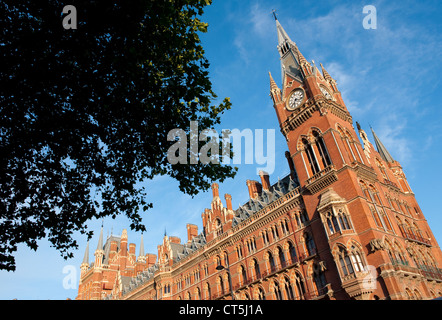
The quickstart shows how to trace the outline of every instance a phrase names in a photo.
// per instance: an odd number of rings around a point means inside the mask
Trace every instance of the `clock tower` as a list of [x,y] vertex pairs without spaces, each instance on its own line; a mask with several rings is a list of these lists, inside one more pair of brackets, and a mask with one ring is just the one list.
[[[313,239],[317,249],[316,259],[324,266],[326,282],[330,283],[336,298],[373,299],[408,299],[407,291],[401,279],[401,274],[407,274],[411,280],[413,274],[425,274],[422,279],[429,285],[425,289],[417,282],[411,286],[429,291],[435,284],[440,290],[442,279],[432,279],[417,256],[427,257],[426,264],[439,271],[442,261],[441,251],[418,205],[399,163],[393,159],[373,131],[377,151],[370,142],[364,130],[358,125],[358,133],[353,126],[353,120],[342,98],[336,82],[320,63],[320,71],[314,61],[308,62],[295,43],[290,38],[275,16],[278,43],[277,47],[281,64],[282,86],[278,87],[270,73],[270,93],[282,133],[286,140],[289,151],[287,155],[291,160],[299,179],[301,193],[310,223],[308,233]],[[357,138],[359,133],[363,143]]]

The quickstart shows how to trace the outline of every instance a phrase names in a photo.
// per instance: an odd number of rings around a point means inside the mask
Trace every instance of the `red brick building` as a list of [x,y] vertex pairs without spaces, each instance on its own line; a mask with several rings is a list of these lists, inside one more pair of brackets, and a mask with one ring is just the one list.
[[202,213],[203,229],[200,233],[196,225],[187,224],[188,240],[182,243],[179,238],[165,235],[156,255],[145,254],[142,244],[137,257],[134,244],[128,244],[126,231],[119,237],[109,236],[104,245],[101,231],[94,262],[90,265],[88,247],[81,268],[81,277],[77,299],[251,299],[431,299],[442,295],[442,253],[406,179],[401,166],[390,154],[373,131],[374,148],[364,131],[356,122],[358,133],[334,80],[321,65],[321,72],[313,63],[309,63],[276,19],[283,80],[281,89],[270,76],[270,90],[281,131],[286,139],[288,147],[286,154],[291,173],[271,186],[269,176],[261,171],[259,181],[250,180],[246,182],[250,197],[247,203],[233,210],[231,195],[225,194],[225,202],[221,200],[217,184],[212,184],[213,198],[210,208]]

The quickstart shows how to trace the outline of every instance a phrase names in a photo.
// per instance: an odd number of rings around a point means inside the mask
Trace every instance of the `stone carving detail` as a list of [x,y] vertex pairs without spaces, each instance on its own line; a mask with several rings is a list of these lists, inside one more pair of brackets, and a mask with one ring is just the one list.
[[374,252],[378,250],[382,250],[386,249],[386,245],[382,239],[371,239],[369,243],[371,247],[371,251]]

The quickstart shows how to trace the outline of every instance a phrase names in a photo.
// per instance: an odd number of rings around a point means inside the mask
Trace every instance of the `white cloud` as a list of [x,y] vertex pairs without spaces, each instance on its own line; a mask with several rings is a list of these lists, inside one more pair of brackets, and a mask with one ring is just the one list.
[[255,3],[252,7],[250,13],[250,22],[252,23],[253,29],[255,33],[262,37],[267,37],[275,34],[275,25],[273,19],[270,18],[271,12],[272,11],[262,7],[259,3]]

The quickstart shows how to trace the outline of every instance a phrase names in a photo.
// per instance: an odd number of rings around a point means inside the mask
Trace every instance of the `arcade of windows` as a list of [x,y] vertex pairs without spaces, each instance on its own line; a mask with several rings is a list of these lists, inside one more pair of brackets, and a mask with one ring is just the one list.
[[382,229],[389,232],[393,232],[392,226],[389,218],[382,203],[380,198],[379,193],[373,185],[368,185],[362,180],[359,182],[366,199],[369,203],[369,207],[376,225],[380,229]]
[[331,211],[328,211],[325,215],[325,222],[328,233],[330,235],[341,232],[343,230],[350,230],[352,229],[349,218],[348,219],[347,215],[342,208],[339,208],[336,213]]
[[337,129],[342,140],[344,145],[345,152],[348,156],[351,163],[356,162],[360,162],[364,164],[363,158],[362,158],[358,148],[356,144],[358,144],[357,143],[351,134],[347,129],[345,129],[339,125],[337,125]]
[[[423,236],[422,232],[415,222],[410,223],[406,218],[403,223],[397,214],[401,214],[410,218],[413,219],[413,217],[409,205],[404,201],[400,201],[387,194],[386,196],[389,206],[387,206],[391,211],[396,213],[394,217],[403,237],[409,239],[418,241],[430,245],[429,239]],[[366,199],[369,203],[370,209],[377,227],[393,233],[393,228],[384,206],[380,198],[379,193],[373,185],[368,185],[362,180],[359,182]],[[417,209],[415,209],[416,215],[418,215]]]
[[416,267],[422,270],[430,272],[439,272],[438,265],[437,267],[436,261],[432,255],[431,251],[427,247],[423,246],[409,247],[405,251],[402,246],[402,245],[395,240],[391,241],[387,238],[385,238],[384,243],[386,250],[393,265],[403,265],[410,266],[410,260],[406,257],[411,257]]
[[353,244],[349,250],[343,246],[339,246],[337,251],[335,254],[335,258],[339,267],[339,271],[341,275],[341,277],[345,279],[347,276],[352,275],[356,272],[362,272],[366,271],[365,263],[362,258],[361,251]]
[[[264,254],[264,261],[260,264],[255,256],[249,261],[249,270],[239,260],[244,258],[244,247],[239,245],[234,248],[236,254],[238,265],[235,272],[232,276],[238,277],[239,281],[234,290],[238,287],[266,276],[276,271],[299,261],[296,249],[291,241],[287,241],[284,245],[284,249],[278,245],[275,249],[267,250]],[[273,288],[267,295],[262,287],[258,287],[253,298],[265,300],[269,293],[273,293],[275,299],[304,299],[306,293],[302,277],[298,278],[293,285],[288,279],[284,283],[274,282]],[[204,282],[202,291],[194,292],[192,294],[188,291],[178,297],[178,299],[212,299],[225,294],[229,293],[228,276],[228,272],[216,277],[216,288],[212,288],[208,281]],[[189,287],[198,282],[209,277],[209,266],[207,262],[201,267],[205,278],[200,279],[200,269],[189,273],[180,280],[176,281],[176,287],[178,292],[184,289]],[[300,255],[304,258],[316,254],[316,247],[312,236],[307,231],[303,237],[301,244],[305,253]],[[325,277],[322,268],[315,268],[313,276],[314,284],[317,288],[317,292],[320,292],[326,285]],[[213,264],[215,266],[221,265],[228,266],[227,256],[229,254],[225,251],[214,257]],[[246,247],[250,255],[256,251],[255,238],[252,237],[246,241]],[[284,219],[278,224],[284,234],[288,234],[290,231],[288,222]],[[169,294],[171,289],[169,285],[164,287],[164,294]],[[250,299],[250,295],[246,294],[241,298],[246,299]],[[264,230],[271,234],[271,231]],[[264,267],[264,271],[260,270]]]
[[316,174],[323,170],[332,164],[329,154],[326,147],[322,136],[318,130],[312,130],[312,134],[308,137],[304,136],[301,140],[301,145],[297,148],[304,150],[308,161],[309,167],[307,171],[308,175],[311,176]]

